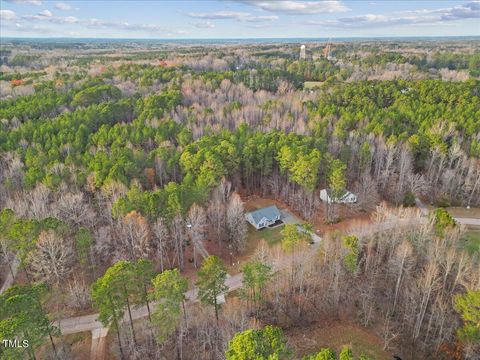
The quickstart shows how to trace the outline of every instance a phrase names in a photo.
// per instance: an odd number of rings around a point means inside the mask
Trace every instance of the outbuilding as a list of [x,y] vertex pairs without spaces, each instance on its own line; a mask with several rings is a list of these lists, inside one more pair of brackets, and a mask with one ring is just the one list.
[[322,189],[320,192],[320,197],[322,201],[330,203],[336,203],[349,204],[356,203],[357,201],[357,196],[351,192],[347,190],[340,196],[338,197],[333,197],[330,189]]

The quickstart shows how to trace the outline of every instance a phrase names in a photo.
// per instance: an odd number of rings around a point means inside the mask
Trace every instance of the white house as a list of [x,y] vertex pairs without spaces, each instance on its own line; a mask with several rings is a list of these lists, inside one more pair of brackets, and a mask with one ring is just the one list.
[[278,208],[274,205],[268,207],[256,210],[245,214],[246,220],[251,224],[258,230],[269,226],[274,224],[281,219],[281,214]]
[[328,189],[322,189],[320,192],[320,197],[322,201],[330,203],[336,203],[349,204],[356,203],[357,201],[357,196],[349,191],[347,189],[343,195],[337,198],[333,198],[331,195],[331,191]]

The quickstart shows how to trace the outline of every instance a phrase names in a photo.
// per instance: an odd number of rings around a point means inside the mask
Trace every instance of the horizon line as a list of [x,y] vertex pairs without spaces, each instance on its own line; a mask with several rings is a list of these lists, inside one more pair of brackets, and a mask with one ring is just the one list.
[[346,39],[414,39],[447,38],[469,38],[480,39],[480,34],[478,35],[427,35],[383,36],[335,36],[313,37],[303,37],[299,36],[295,37],[229,37],[221,38],[223,37],[200,38],[136,38],[114,37],[76,37],[54,36],[46,37],[38,36],[34,37],[30,36],[0,36],[0,39],[7,40],[57,40],[126,40],[130,41],[135,40],[160,41],[175,41],[198,40],[206,41],[207,40],[283,40],[296,39],[309,40],[328,39],[332,40],[339,39],[345,40]]

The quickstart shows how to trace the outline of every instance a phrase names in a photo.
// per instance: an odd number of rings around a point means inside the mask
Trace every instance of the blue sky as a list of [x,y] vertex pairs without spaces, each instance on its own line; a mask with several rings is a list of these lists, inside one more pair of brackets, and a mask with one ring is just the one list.
[[310,0],[306,1],[294,0],[272,1],[265,0],[195,1],[92,1],[0,0],[0,37],[86,37],[111,38],[231,38],[310,37],[314,38],[335,37],[422,36],[449,36],[480,35],[480,0],[468,1],[390,1],[381,0],[353,1],[342,0],[320,1]]

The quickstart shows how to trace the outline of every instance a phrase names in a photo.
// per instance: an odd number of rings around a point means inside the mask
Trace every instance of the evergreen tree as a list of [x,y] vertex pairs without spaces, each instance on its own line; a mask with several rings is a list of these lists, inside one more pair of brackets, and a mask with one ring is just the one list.
[[210,256],[204,260],[198,273],[199,280],[196,284],[199,289],[198,295],[202,303],[214,306],[217,325],[219,320],[218,311],[218,297],[224,293],[229,288],[224,284],[227,277],[227,271],[225,266],[219,258],[215,256]]

